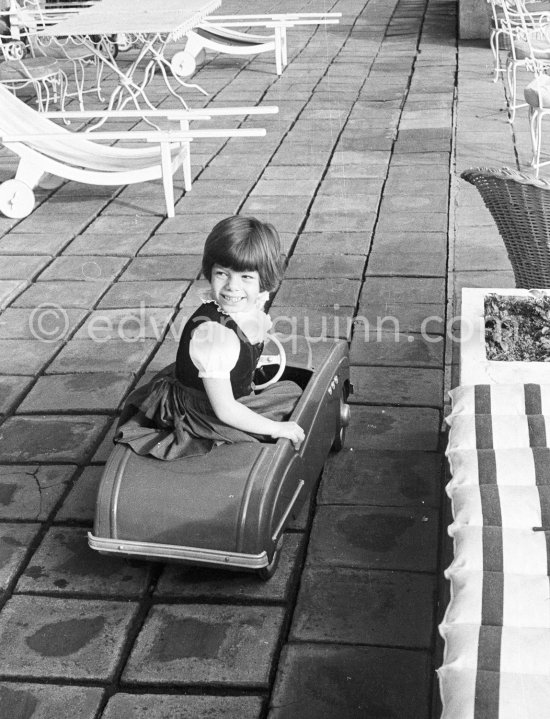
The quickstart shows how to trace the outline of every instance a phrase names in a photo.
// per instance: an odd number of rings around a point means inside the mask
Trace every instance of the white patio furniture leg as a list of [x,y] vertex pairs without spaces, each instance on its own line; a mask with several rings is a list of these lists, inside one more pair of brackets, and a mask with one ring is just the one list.
[[535,119],[536,123],[535,128],[535,135],[536,141],[534,163],[535,173],[535,177],[538,178],[540,170],[541,164],[540,160],[542,147],[542,122],[544,113],[538,111],[535,115]]
[[174,196],[172,165],[172,158],[170,150],[170,144],[167,140],[160,143],[161,157],[162,179],[165,197],[167,212],[167,216],[171,218],[175,217]]
[[283,68],[287,66],[288,62],[287,47],[287,37],[286,26],[283,26],[281,30],[281,59]]
[[204,44],[201,37],[197,33],[190,31],[187,35],[187,41],[185,47],[185,52],[189,53],[195,59],[204,48]]
[[276,26],[274,29],[275,45],[275,49],[276,71],[278,75],[282,75],[283,63],[282,56],[283,52],[282,47],[282,41],[281,26]]
[[190,147],[190,143],[186,143],[184,148],[185,152],[183,156],[182,166],[184,182],[184,188],[186,192],[191,191],[192,187],[191,157]]
[[15,179],[24,183],[30,188],[33,189],[39,185],[40,179],[44,176],[44,171],[42,167],[33,163],[26,158],[21,158],[18,164],[15,176]]
[[[182,167],[184,183],[184,188],[187,193],[192,189],[191,155],[190,149],[191,143],[187,143],[182,143],[182,150],[184,150],[182,161]],[[180,122],[180,129],[183,131],[189,131],[189,121],[182,119]]]

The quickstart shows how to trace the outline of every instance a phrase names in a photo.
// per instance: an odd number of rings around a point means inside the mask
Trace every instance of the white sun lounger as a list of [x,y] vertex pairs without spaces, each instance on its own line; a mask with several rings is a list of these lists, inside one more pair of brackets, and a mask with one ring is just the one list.
[[[278,112],[277,106],[225,108],[198,110],[182,110],[86,112],[38,113],[0,85],[0,141],[20,158],[15,177],[0,184],[0,212],[9,217],[16,218],[27,217],[34,208],[35,200],[33,190],[46,175],[96,185],[125,185],[162,178],[168,217],[174,217],[173,174],[182,167],[185,189],[191,190],[190,143],[201,138],[257,137],[266,135],[264,128],[236,129],[189,129],[189,122],[195,120],[207,120],[215,116],[235,115],[270,114]],[[105,116],[109,118],[143,118],[146,117],[164,118],[180,123],[177,130],[130,130],[119,132],[93,132],[71,131],[53,122],[51,118],[77,118],[83,120]],[[114,141],[127,143],[113,145]]]
[[[274,50],[277,74],[281,74],[287,63],[287,29],[298,25],[338,24],[341,13],[294,13],[278,14],[210,16],[187,33],[187,43],[184,51],[177,53],[172,60],[172,70],[177,74],[184,76],[192,74],[196,66],[196,58],[203,49],[221,53],[236,55],[253,55]],[[251,33],[238,31],[238,27],[271,29],[272,33],[268,35],[255,35]]]

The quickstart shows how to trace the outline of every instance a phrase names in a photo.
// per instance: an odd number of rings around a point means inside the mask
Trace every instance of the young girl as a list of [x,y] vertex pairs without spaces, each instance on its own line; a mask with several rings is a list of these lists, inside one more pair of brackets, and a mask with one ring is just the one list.
[[304,438],[304,430],[294,422],[287,421],[302,391],[294,382],[280,381],[255,395],[253,388],[253,376],[271,321],[262,309],[270,293],[278,287],[282,273],[280,243],[275,228],[254,218],[232,216],[218,223],[206,239],[201,270],[210,283],[210,292],[186,323],[181,336],[175,363],[161,372],[149,383],[129,395],[118,426],[115,441],[128,444],[134,451],[167,460],[208,452],[215,444],[258,441],[264,438],[288,438],[298,450]]

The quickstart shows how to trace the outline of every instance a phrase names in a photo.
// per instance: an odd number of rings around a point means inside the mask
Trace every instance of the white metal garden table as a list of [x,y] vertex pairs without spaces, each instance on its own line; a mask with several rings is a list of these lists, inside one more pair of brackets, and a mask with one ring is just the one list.
[[[179,40],[202,21],[216,8],[220,6],[222,0],[163,0],[157,4],[150,0],[101,0],[41,31],[40,36],[52,38],[77,37],[102,59],[105,65],[118,75],[119,84],[110,97],[109,109],[121,109],[130,101],[137,109],[141,100],[151,109],[155,109],[146,94],[146,89],[156,70],[160,71],[170,93],[177,97],[186,109],[188,105],[172,86],[171,81],[186,87],[196,87],[205,93],[199,86],[186,83],[171,70],[170,63],[164,55],[167,44]],[[97,43],[97,36],[104,38],[119,34],[133,35],[139,46],[137,56],[127,68],[120,68],[107,42]]]

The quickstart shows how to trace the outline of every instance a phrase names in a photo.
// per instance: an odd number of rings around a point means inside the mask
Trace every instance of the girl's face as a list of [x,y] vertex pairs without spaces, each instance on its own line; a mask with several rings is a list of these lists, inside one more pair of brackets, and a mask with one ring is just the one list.
[[237,271],[223,267],[216,263],[212,268],[210,281],[212,292],[212,297],[225,312],[232,313],[246,312],[259,307],[262,299],[261,294],[259,273],[253,270]]

